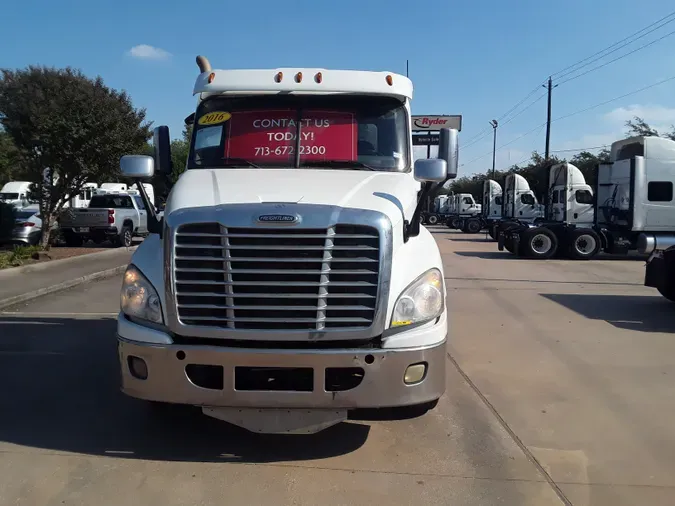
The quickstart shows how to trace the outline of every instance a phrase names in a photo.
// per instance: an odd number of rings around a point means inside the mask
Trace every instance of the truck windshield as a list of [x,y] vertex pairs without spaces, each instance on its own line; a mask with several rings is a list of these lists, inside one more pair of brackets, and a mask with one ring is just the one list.
[[16,200],[20,197],[18,193],[10,193],[4,192],[6,193],[0,193],[0,200]]
[[387,97],[332,95],[295,96],[291,95],[248,97],[213,97],[203,100],[196,113],[188,168],[268,167],[273,168],[324,168],[405,172],[410,170],[408,123],[406,109],[399,100]]

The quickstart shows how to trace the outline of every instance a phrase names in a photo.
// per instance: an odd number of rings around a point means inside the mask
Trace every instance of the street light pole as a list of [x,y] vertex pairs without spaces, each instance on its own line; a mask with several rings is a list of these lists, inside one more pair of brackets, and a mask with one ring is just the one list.
[[489,122],[493,128],[493,149],[492,172],[492,176],[493,180],[495,178],[496,162],[496,146],[497,130],[498,124],[497,120],[493,120]]

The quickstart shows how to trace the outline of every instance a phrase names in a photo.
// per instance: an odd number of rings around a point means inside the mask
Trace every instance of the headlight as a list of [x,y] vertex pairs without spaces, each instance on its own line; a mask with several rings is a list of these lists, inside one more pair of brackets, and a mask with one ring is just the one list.
[[135,266],[130,265],[125,272],[121,292],[121,309],[124,314],[128,316],[149,321],[154,323],[163,324],[160,300],[156,290],[152,285]]
[[391,327],[399,327],[427,321],[437,317],[441,314],[444,308],[443,279],[439,269],[432,268],[419,277],[405,289],[397,299],[392,315]]

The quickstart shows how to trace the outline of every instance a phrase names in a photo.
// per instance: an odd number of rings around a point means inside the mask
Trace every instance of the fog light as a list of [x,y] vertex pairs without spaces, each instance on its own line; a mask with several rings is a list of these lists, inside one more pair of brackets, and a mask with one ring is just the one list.
[[131,375],[137,379],[144,380],[148,379],[148,370],[146,362],[142,359],[138,357],[134,356],[128,356],[128,365]]
[[405,384],[409,385],[421,382],[424,378],[426,374],[427,368],[427,363],[419,363],[417,364],[413,364],[408,367],[405,372],[404,379]]

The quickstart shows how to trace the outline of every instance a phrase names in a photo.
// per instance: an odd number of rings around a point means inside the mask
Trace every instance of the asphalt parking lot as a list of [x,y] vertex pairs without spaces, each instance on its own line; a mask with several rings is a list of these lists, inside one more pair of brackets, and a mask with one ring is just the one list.
[[119,279],[101,280],[0,312],[0,504],[41,505],[83,505],[302,504],[356,504],[531,505],[675,505],[675,338],[675,307],[641,284],[645,263],[637,259],[605,259],[586,262],[521,260],[501,251],[483,235],[467,235],[438,227],[434,232],[444,257],[450,319],[447,393],[435,410],[418,419],[392,421],[354,419],[313,436],[257,436],[203,416],[198,410],[177,408],[160,414],[119,393],[114,320],[118,306]]

